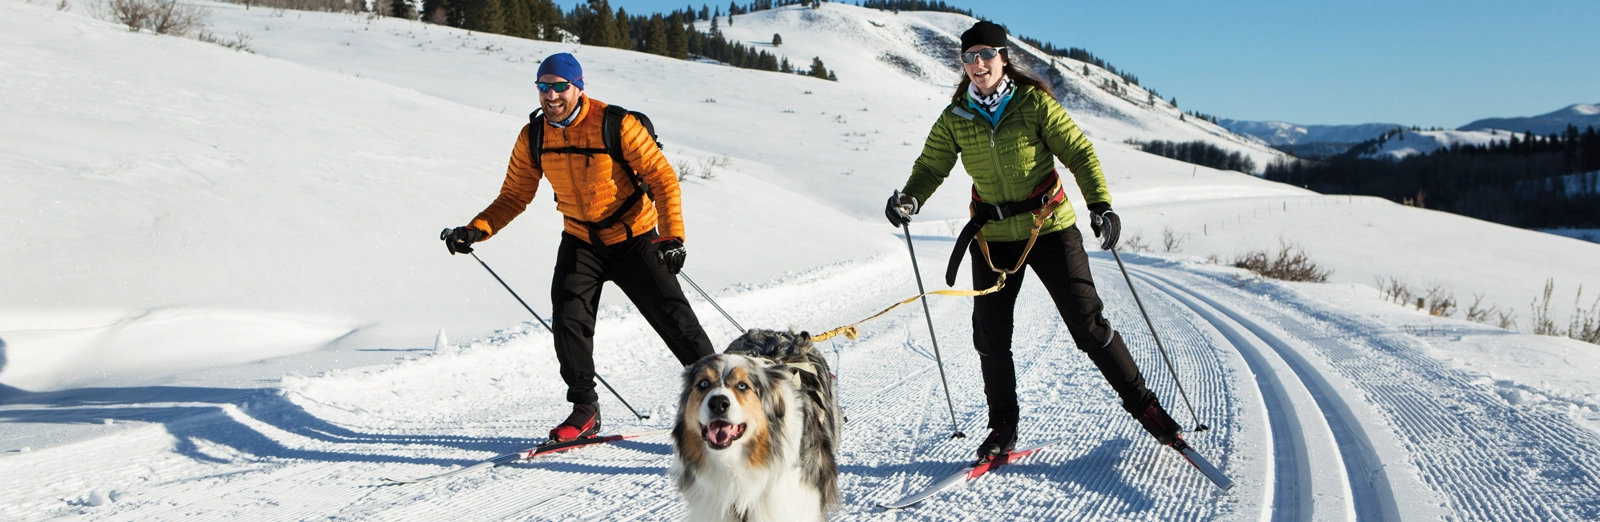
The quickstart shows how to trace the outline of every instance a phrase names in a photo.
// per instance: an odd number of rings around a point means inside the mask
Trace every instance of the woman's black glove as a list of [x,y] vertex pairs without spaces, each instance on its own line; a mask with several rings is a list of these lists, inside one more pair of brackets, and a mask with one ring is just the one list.
[[445,229],[441,232],[440,239],[444,241],[448,251],[452,254],[469,254],[473,252],[471,244],[483,239],[487,234],[480,230],[472,227],[459,227],[452,229]]
[[1090,225],[1096,237],[1101,239],[1101,249],[1106,250],[1111,250],[1115,248],[1120,235],[1120,218],[1107,203],[1096,203],[1088,206],[1091,213]]
[[919,209],[919,203],[915,197],[896,190],[889,199],[886,206],[886,216],[891,224],[899,228],[911,222],[911,216],[916,214]]
[[658,262],[664,265],[669,273],[675,275],[679,273],[686,259],[686,248],[680,239],[672,237],[656,239],[654,242],[658,244]]

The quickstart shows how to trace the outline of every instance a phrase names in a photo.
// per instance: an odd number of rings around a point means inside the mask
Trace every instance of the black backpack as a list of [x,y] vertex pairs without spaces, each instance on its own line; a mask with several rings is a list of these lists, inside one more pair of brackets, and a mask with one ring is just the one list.
[[[591,222],[565,217],[588,227],[591,245],[604,255],[605,246],[600,237],[600,231],[620,223],[622,216],[647,196],[654,197],[649,187],[625,159],[621,143],[621,128],[624,117],[631,115],[643,126],[659,150],[660,144],[651,120],[643,113],[628,110],[616,105],[608,105],[603,115],[602,126],[602,137],[604,148],[563,147],[554,149],[542,149],[545,120],[541,109],[530,113],[529,138],[529,155],[534,167],[542,170],[542,154],[578,154],[585,155],[608,154],[615,165],[619,165],[632,180],[635,189],[612,214],[597,222]],[[624,226],[628,239],[633,237],[631,227]]]

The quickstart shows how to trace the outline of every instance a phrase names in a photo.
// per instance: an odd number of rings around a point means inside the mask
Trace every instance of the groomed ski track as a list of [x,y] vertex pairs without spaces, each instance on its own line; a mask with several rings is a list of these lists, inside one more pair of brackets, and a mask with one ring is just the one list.
[[[920,488],[965,464],[986,431],[981,379],[970,343],[970,299],[935,296],[930,302],[960,426],[969,438],[954,440],[920,307],[907,306],[862,327],[862,338],[820,344],[836,367],[841,401],[848,418],[840,458],[844,503],[834,520],[1121,519],[1152,520],[1395,520],[1415,518],[1589,520],[1600,518],[1597,435],[1558,415],[1510,407],[1484,379],[1468,376],[1425,354],[1414,337],[1340,313],[1284,284],[1240,277],[1231,269],[1123,254],[1202,421],[1213,429],[1187,438],[1239,485],[1222,494],[1173,452],[1154,443],[1123,411],[1097,371],[1075,348],[1042,287],[1028,276],[1016,312],[1015,355],[1023,411],[1022,444],[1063,436],[1066,442],[906,510],[886,512],[875,506]],[[165,403],[156,392],[143,402],[79,399],[71,409],[44,395],[1,411],[6,417],[141,420],[192,413],[87,442],[8,457],[0,517],[8,520],[79,519],[466,520],[680,520],[684,510],[665,474],[671,453],[666,435],[623,441],[422,484],[386,486],[381,478],[425,476],[532,443],[565,414],[547,333],[526,322],[484,339],[387,367],[298,377],[253,393],[217,393],[214,402]],[[826,267],[757,288],[710,290],[743,325],[820,331],[859,319],[915,292],[904,254]],[[603,309],[598,370],[630,400],[656,419],[638,423],[609,395],[602,398],[608,433],[659,430],[674,418],[678,369],[642,320],[626,309]],[[1182,424],[1194,427],[1110,255],[1094,252],[1092,265],[1109,320],[1122,332],[1152,387]],[[922,267],[939,267],[951,243],[948,237],[916,236]],[[720,345],[736,333],[714,309],[694,296],[703,323]],[[109,482],[115,503],[99,506],[57,500]]]

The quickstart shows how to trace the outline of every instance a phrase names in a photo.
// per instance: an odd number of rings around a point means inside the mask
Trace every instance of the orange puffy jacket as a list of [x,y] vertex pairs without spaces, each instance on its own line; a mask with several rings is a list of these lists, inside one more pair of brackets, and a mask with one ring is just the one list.
[[[514,147],[499,196],[469,224],[492,237],[523,211],[536,194],[541,179],[548,179],[555,194],[558,209],[565,217],[565,232],[590,243],[589,229],[576,221],[598,222],[613,214],[634,190],[633,179],[605,153],[591,155],[547,152],[564,147],[603,149],[602,122],[607,104],[584,95],[577,120],[563,129],[545,124],[541,170],[530,161],[528,142],[529,132],[525,124]],[[619,225],[601,231],[601,240],[609,246],[655,229],[664,237],[675,237],[686,241],[681,210],[681,192],[673,168],[641,124],[631,115],[623,119],[621,134],[624,156],[650,190],[652,197],[643,198],[624,214]],[[633,230],[630,235],[623,225]]]

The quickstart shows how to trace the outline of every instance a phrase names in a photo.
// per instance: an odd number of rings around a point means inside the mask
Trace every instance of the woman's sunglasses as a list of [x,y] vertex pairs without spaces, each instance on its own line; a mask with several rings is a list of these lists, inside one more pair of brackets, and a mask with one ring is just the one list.
[[960,54],[963,63],[970,64],[975,62],[979,59],[990,60],[996,57],[1006,47],[991,47],[975,52],[965,52]]
[[560,82],[536,82],[536,86],[541,93],[547,93],[553,91],[557,93],[564,93],[572,86],[571,82],[564,81]]

